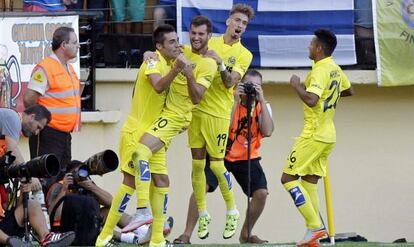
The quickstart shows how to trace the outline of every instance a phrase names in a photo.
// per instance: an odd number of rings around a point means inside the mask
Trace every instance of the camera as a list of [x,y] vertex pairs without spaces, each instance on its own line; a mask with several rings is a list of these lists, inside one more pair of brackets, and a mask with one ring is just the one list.
[[90,175],[98,175],[102,176],[104,174],[115,170],[118,166],[119,161],[117,156],[115,152],[111,150],[108,149],[94,155],[87,159],[84,163],[89,169],[90,173]]
[[37,157],[29,161],[19,164],[13,164],[15,158],[9,150],[4,156],[0,158],[0,181],[3,183],[7,183],[9,178],[30,178],[34,177],[41,178],[48,178],[53,177],[58,175],[60,169],[60,165],[57,157],[53,154],[48,154]]
[[74,183],[71,187],[73,189],[79,189],[78,183],[82,181],[87,180],[90,175],[98,175],[102,176],[102,175],[115,170],[118,166],[119,161],[117,156],[115,152],[111,150],[106,150],[92,156],[83,162],[76,160],[72,160],[68,165],[67,170],[72,172]]
[[71,162],[80,162],[77,164],[81,165],[79,167],[72,171],[72,175],[74,180],[75,185],[77,183],[88,179],[89,175],[93,175],[91,174],[90,173],[90,169],[85,165],[79,161],[75,161],[77,160]]
[[255,88],[252,82],[249,81],[243,84],[244,92],[247,95],[254,95],[256,92]]

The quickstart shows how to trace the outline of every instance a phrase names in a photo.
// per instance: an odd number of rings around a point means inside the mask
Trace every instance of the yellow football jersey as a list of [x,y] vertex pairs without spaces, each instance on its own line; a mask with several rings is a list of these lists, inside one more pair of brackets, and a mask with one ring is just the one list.
[[[174,112],[180,114],[185,114],[190,113],[195,106],[192,102],[189,96],[186,76],[181,72],[175,78],[170,86],[170,90],[166,100],[166,110]],[[196,82],[202,85],[208,89],[210,86],[217,71],[217,64],[213,59],[204,57],[198,54],[193,53],[190,46],[184,46],[184,56],[192,62],[194,77],[195,75]]]
[[171,69],[171,65],[165,60],[161,54],[157,50],[159,60],[150,60],[146,62],[143,62],[140,68],[134,88],[130,112],[127,120],[123,128],[125,130],[132,130],[138,128],[144,130],[148,128],[160,114],[165,104],[165,100],[167,95],[167,90],[161,93],[157,93],[153,87],[148,76],[152,74],[160,74],[163,78]]
[[[217,67],[217,72],[213,81],[210,87],[205,94],[203,99],[197,107],[196,109],[214,116],[223,118],[230,119],[231,110],[233,105],[234,98],[233,96],[234,88],[226,88],[221,78],[220,72]],[[242,78],[249,67],[253,57],[251,52],[242,45],[240,41],[230,46],[224,43],[224,39],[223,36],[211,38],[208,44],[210,50],[214,50],[221,58],[225,64],[228,71],[230,72],[235,71],[239,73]]]
[[315,106],[311,108],[304,104],[304,128],[301,134],[302,137],[307,138],[313,137],[316,140],[328,143],[332,143],[336,142],[336,132],[333,119],[335,114],[335,109],[340,97],[340,93],[351,86],[350,82],[342,70],[330,56],[315,63],[312,67],[311,71],[307,76],[305,83],[306,91],[313,93],[319,96],[319,100]]

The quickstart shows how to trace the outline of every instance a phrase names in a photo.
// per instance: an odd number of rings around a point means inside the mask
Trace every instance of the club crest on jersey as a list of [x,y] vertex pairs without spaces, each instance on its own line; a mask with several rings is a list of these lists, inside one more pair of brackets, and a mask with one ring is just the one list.
[[339,77],[339,71],[337,70],[333,70],[335,71],[331,71],[330,74],[330,79],[334,78]]
[[156,67],[157,61],[153,59],[151,59],[147,61],[147,67],[148,69],[152,69]]
[[128,162],[128,167],[132,169],[134,169],[135,166],[133,161],[132,160]]
[[225,172],[223,173],[225,174],[223,174],[226,179],[229,191],[230,190],[232,189],[232,182],[230,173],[227,171]]
[[149,165],[148,161],[143,160],[139,160],[140,172],[140,180],[143,181],[150,181],[151,177],[150,171],[149,169]]
[[236,62],[236,58],[234,56],[230,56],[228,59],[228,62],[227,66],[234,66]]

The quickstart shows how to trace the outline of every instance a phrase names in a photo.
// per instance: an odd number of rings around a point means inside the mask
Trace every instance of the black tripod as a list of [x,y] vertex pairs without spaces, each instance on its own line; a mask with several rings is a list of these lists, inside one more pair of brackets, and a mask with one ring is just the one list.
[[[31,246],[30,231],[29,221],[28,206],[29,193],[27,192],[23,192],[23,205],[24,221],[25,235],[23,240],[25,244],[21,247],[26,247]],[[19,183],[17,179],[5,178],[3,176],[2,181],[4,182],[8,182],[13,185],[13,191],[11,197],[11,198],[8,203],[7,208],[9,210],[12,208],[14,208],[17,197],[18,183]],[[4,168],[5,167],[12,165],[16,158],[16,157],[11,154],[11,151],[8,151],[4,156],[0,157],[0,166]],[[29,183],[31,179],[30,177],[23,177],[21,181],[21,183]],[[24,172],[25,167],[21,170]]]
[[247,142],[247,159],[248,173],[247,194],[248,194],[247,199],[247,210],[246,219],[247,227],[248,231],[247,240],[249,240],[251,236],[250,217],[250,205],[251,183],[251,133],[252,113],[253,113],[252,108],[253,101],[255,100],[255,94],[250,93],[248,94],[247,95],[247,134],[246,138]]
[[[23,192],[23,212],[24,226],[25,232],[23,240],[25,242],[25,246],[31,246],[30,230],[29,219],[28,204],[29,196],[29,192]],[[21,181],[21,183],[29,183],[31,180],[31,178],[24,177]]]

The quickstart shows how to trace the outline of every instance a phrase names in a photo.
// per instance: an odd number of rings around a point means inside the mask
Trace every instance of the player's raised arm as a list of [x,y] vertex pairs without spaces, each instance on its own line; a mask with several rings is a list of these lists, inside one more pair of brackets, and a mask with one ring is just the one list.
[[[189,62],[188,61],[183,55],[184,54],[180,54],[177,58],[174,66],[163,78],[160,74],[156,73],[148,75],[148,79],[149,78],[152,85],[157,93],[160,93],[167,89],[170,85],[173,80],[183,69]],[[149,60],[148,63],[152,63],[155,61],[153,60]]]
[[314,107],[317,103],[319,99],[319,96],[313,93],[309,92],[307,92],[304,86],[300,83],[300,79],[298,76],[294,75],[292,75],[292,77],[290,79],[290,83],[291,85],[295,90],[298,95],[305,104],[310,107]]

